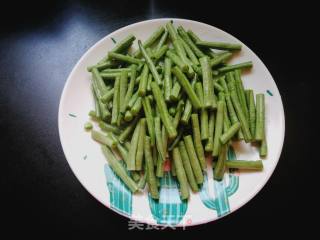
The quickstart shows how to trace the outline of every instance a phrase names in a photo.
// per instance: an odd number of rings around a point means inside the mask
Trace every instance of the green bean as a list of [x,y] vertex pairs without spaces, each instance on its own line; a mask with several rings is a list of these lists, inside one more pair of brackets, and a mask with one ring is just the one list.
[[181,89],[181,86],[179,82],[177,80],[174,84],[170,94],[170,100],[173,101],[178,101],[178,97]]
[[154,165],[152,157],[150,141],[150,137],[146,136],[145,138],[144,151],[145,160],[147,168],[147,180],[150,193],[150,196],[155,199],[159,199],[159,194],[156,177],[154,173]]
[[224,105],[224,116],[223,120],[224,118],[223,125],[223,132],[227,132],[231,125],[231,124],[227,111],[226,103],[225,99],[225,95],[224,92],[220,92],[219,95],[219,101],[222,101]]
[[190,198],[189,197],[189,191],[187,178],[186,173],[184,169],[178,146],[173,149],[173,159],[175,167],[178,180],[179,184],[180,191],[180,195],[182,200]]
[[209,114],[208,135],[208,140],[206,145],[205,146],[205,151],[208,152],[212,152],[213,148],[213,142],[214,130],[215,120],[215,116],[213,111],[212,110]]
[[146,120],[145,118],[141,118],[139,122],[140,126],[139,132],[138,143],[136,153],[135,169],[138,170],[142,170],[143,156],[143,155],[144,149],[143,151],[145,139],[146,133],[145,124],[146,126]]
[[[225,76],[221,76],[219,79],[219,81],[224,90],[225,93],[229,92],[225,78],[227,78]],[[228,78],[228,74],[229,74],[228,72],[226,75]],[[233,76],[229,76],[230,77],[234,78],[233,77]],[[230,72],[231,74],[233,73],[231,72]]]
[[159,87],[155,82],[152,82],[151,85],[152,90],[160,115],[161,119],[167,130],[169,138],[172,139],[176,137],[177,136],[177,132],[173,125],[171,121],[171,118],[168,112],[168,110],[164,100],[163,96]]
[[144,190],[146,183],[147,173],[145,170],[145,172],[140,179],[137,185],[138,187],[138,189],[142,190],[140,191]]
[[141,121],[140,120],[136,126],[131,139],[130,149],[129,150],[127,164],[127,168],[129,171],[136,170],[136,155],[138,146],[140,130],[141,125]]
[[110,68],[111,67],[115,67],[117,64],[117,62],[113,61],[109,61],[109,60],[107,61],[103,61],[97,64],[90,66],[87,67],[87,71],[91,72],[93,68],[95,68],[100,71],[104,69]]
[[237,93],[244,113],[247,119],[249,119],[249,111],[246,102],[245,94],[243,84],[241,78],[241,72],[240,70],[236,70],[234,75],[235,77],[235,81]]
[[84,129],[86,130],[90,130],[94,127],[93,126],[91,122],[86,122],[84,125]]
[[201,41],[201,40],[196,42],[196,45],[202,47],[206,47],[215,49],[224,50],[241,50],[241,44],[233,44],[221,42],[217,42]]
[[[106,69],[101,71],[101,73],[118,73],[120,74],[122,72],[127,72],[127,73],[131,72],[131,68],[127,67],[126,68],[122,68]],[[135,64],[131,65],[132,66]]]
[[136,93],[133,94],[128,103],[126,108],[129,109],[131,109],[135,103],[139,96],[137,91]]
[[160,154],[157,154],[157,158],[156,171],[156,176],[159,178],[163,177],[164,173],[164,162],[161,157]]
[[150,72],[148,76],[147,91],[148,93],[151,92],[151,86],[152,78],[153,78],[151,73]]
[[245,93],[246,103],[249,110],[250,111],[249,107],[250,103],[250,98],[249,94],[250,96],[250,91],[254,91],[251,89],[245,89],[244,91]]
[[177,105],[177,106],[174,119],[173,120],[174,127],[177,128],[179,124],[180,119],[183,111],[184,102],[181,100],[180,100]]
[[174,48],[177,54],[184,63],[188,66],[188,70],[186,72],[189,77],[193,77],[194,75],[194,71],[192,67],[192,62],[187,58],[185,50],[180,40],[178,39],[176,39],[173,43]]
[[120,156],[127,165],[128,152],[127,150],[122,144],[118,143],[116,147],[116,149],[117,149]]
[[179,144],[179,150],[181,157],[184,169],[186,173],[187,178],[190,186],[193,192],[198,192],[199,190],[199,188],[195,179],[195,177],[191,166],[190,161],[185,145],[183,141],[180,141]]
[[100,98],[101,102],[105,104],[106,104],[113,98],[114,92],[114,88],[110,90]]
[[125,112],[124,119],[126,122],[130,122],[133,118],[133,117],[132,113],[128,110]]
[[113,125],[115,125],[117,122],[119,115],[119,106],[120,88],[120,79],[118,76],[115,81],[114,89],[115,89],[113,100],[112,114],[111,123]]
[[173,142],[172,141],[168,149],[170,151],[174,150],[172,149],[175,148],[177,144],[178,144],[182,137],[184,133],[184,128],[180,128],[180,130],[177,137],[175,138]]
[[[153,45],[156,41],[162,34],[165,30],[166,29],[162,26],[160,26],[157,30],[152,33],[151,36],[141,45],[145,48],[147,48]],[[141,49],[139,49],[135,52],[134,52],[133,56],[136,57],[140,57],[141,55]]]
[[226,60],[230,58],[232,55],[232,53],[228,52],[226,52],[210,60],[210,64],[211,68],[216,66],[222,63]]
[[204,57],[205,56],[203,52],[196,46],[194,42],[190,37],[186,31],[184,30],[182,26],[179,26],[177,29],[178,32],[181,37],[189,46],[198,58]]
[[260,141],[262,141],[264,137],[265,125],[265,101],[264,94],[256,94],[256,119],[255,136],[255,140]]
[[95,68],[93,68],[92,71],[92,77],[94,89],[96,93],[98,99],[99,99],[105,94],[109,91],[108,90],[106,86],[97,69]]
[[155,53],[157,53],[162,47],[165,43],[167,39],[168,35],[168,30],[167,32],[166,28],[160,39],[156,47],[155,48]]
[[165,156],[167,156],[167,149],[168,139],[167,132],[164,125],[162,125],[161,133],[163,141],[163,144]]
[[177,77],[177,79],[181,85],[184,90],[187,94],[193,106],[196,110],[200,108],[201,108],[201,104],[190,83],[186,77],[180,69],[176,66],[172,69],[173,74]]
[[172,62],[179,67],[180,67],[180,69],[184,72],[188,70],[188,65],[182,61],[182,59],[171,50],[169,50],[166,52],[166,56],[171,59]]
[[130,191],[134,193],[135,192],[138,190],[138,187],[134,181],[130,178],[122,164],[116,159],[114,155],[110,150],[109,148],[105,146],[101,146],[103,153],[105,156],[109,164],[109,165],[116,174],[126,185],[130,190]]
[[140,50],[143,56],[144,57],[147,64],[151,73],[152,73],[153,77],[154,78],[156,83],[160,86],[162,85],[162,82],[157,71],[153,62],[146,52],[143,46],[142,45],[141,41],[139,39],[138,43]]
[[259,150],[260,157],[266,157],[267,155],[268,149],[267,144],[266,137],[264,134],[264,137],[262,141],[261,142]]
[[194,144],[197,155],[201,166],[203,170],[206,169],[206,162],[204,154],[204,150],[202,145],[200,131],[199,121],[198,114],[193,114],[191,115],[193,134]]
[[237,114],[237,116],[241,124],[241,128],[244,136],[244,138],[246,142],[250,142],[252,138],[249,127],[249,125],[245,116],[243,112],[240,104],[238,100],[237,95],[235,90],[232,90],[230,93],[231,98],[232,102]]
[[184,137],[184,141],[186,149],[188,153],[189,158],[192,169],[197,183],[200,184],[202,184],[204,179],[203,176],[202,169],[195,151],[192,138],[191,135],[189,135]]
[[219,73],[223,73],[239,69],[251,68],[253,65],[254,64],[250,61],[248,62],[244,62],[239,64],[229,65],[218,69]]
[[194,52],[193,51],[187,43],[180,37],[178,38],[183,46],[185,51],[187,55],[190,59],[191,61],[194,65],[198,65],[200,64],[198,59]]
[[241,125],[239,122],[237,122],[233,124],[225,133],[220,136],[220,141],[222,144],[226,144],[238,131],[240,129]]
[[133,106],[130,111],[133,116],[137,116],[139,113],[142,107],[142,99],[143,98],[139,97],[138,98],[135,102]]
[[128,49],[132,44],[136,38],[135,37],[135,36],[131,34],[129,35],[125,38],[117,43],[113,49],[112,48],[111,52],[118,53],[122,53]]
[[146,52],[151,59],[155,58],[154,57],[153,53],[151,49],[152,48],[146,48]]
[[252,136],[255,136],[256,118],[256,108],[254,98],[254,94],[252,89],[249,89],[248,92],[248,99],[249,107],[248,105],[249,111],[249,126],[251,133]]
[[151,146],[154,146],[155,142],[154,122],[154,120],[152,114],[150,103],[150,101],[148,97],[143,97],[142,102],[143,107],[146,118],[147,126],[149,135],[151,139]]
[[116,134],[120,134],[121,132],[121,130],[117,127],[110,124],[106,123],[102,121],[99,121],[99,126],[102,131],[108,132],[112,132]]
[[[120,72],[116,72],[110,73],[101,72],[99,75],[105,80],[113,80],[120,76]],[[128,75],[130,76],[130,72]]]
[[167,52],[169,48],[168,45],[166,45],[162,46],[159,50],[160,51],[158,51],[154,54],[154,58],[157,60],[161,59],[166,53]]
[[172,116],[174,116],[176,112],[176,108],[173,106],[171,106],[168,110],[169,114]]
[[147,91],[148,77],[149,69],[147,65],[145,64],[143,69],[142,71],[141,78],[139,83],[138,94],[140,96],[145,96]]
[[161,134],[161,125],[159,116],[154,118],[155,131],[156,145],[157,149],[162,161],[165,161],[165,155],[164,151],[163,142]]
[[191,116],[192,112],[192,105],[190,100],[188,99],[187,98],[183,114],[180,120],[182,124],[187,125]]
[[[127,90],[128,85],[127,72],[121,72],[120,78],[119,95],[119,113],[117,121],[117,124],[119,127],[122,120],[124,111],[125,111],[125,97]],[[121,111],[122,109],[122,113]]]
[[224,92],[224,88],[218,83],[215,81],[214,84],[214,88],[219,92]]
[[121,107],[120,113],[121,111],[123,114],[128,107],[129,102],[132,96],[136,79],[137,66],[136,65],[132,65],[130,68],[131,70],[130,83],[129,81],[128,89],[126,93],[124,103]]
[[140,64],[144,62],[140,59],[135,58],[130,56],[125,55],[112,52],[108,52],[110,53],[108,55],[110,59],[114,59],[120,61],[129,63],[134,64]]
[[[172,159],[171,166],[171,170],[170,168],[172,176],[175,176],[173,177],[177,176],[175,166],[173,161]],[[173,157],[170,158],[173,159]]]
[[164,68],[164,97],[166,102],[170,101],[171,90],[172,86],[172,80],[171,76],[172,60],[170,58],[166,57],[164,63],[165,61]]
[[216,122],[215,127],[215,131],[214,138],[212,155],[215,156],[219,156],[221,146],[220,141],[220,137],[222,133],[223,128],[224,108],[224,102],[222,101],[218,101],[217,108]]
[[263,170],[263,164],[261,160],[254,161],[238,160],[229,160],[225,162],[226,167],[231,168],[239,169],[252,170],[259,170],[259,171]]
[[115,148],[117,144],[117,142],[108,135],[106,135],[101,132],[95,131],[97,130],[92,130],[91,133],[92,140],[93,139],[98,142],[102,144],[106,145],[110,147]]
[[203,91],[204,107],[207,108],[212,108],[213,101],[212,98],[213,93],[212,92],[213,88],[212,83],[212,75],[208,57],[202,57],[204,58],[200,58],[200,62],[202,70],[203,87]]
[[94,86],[92,81],[91,88],[91,89],[94,101],[95,108],[94,115],[93,115],[90,110],[89,115],[90,116],[94,119],[99,119],[101,118],[100,103],[100,102],[97,97],[95,91]]
[[166,24],[166,28],[168,31],[171,41],[175,41],[178,37],[177,33],[174,27],[175,26],[173,26],[171,21],[170,21]]
[[225,165],[227,153],[228,148],[228,144],[225,144],[221,146],[221,150],[219,154],[218,160],[215,166],[214,171],[214,179],[220,181],[224,178],[223,177],[225,170]]
[[119,136],[119,141],[122,143],[126,142],[125,141],[131,133],[134,130],[139,119],[138,115],[132,122],[127,125],[127,126]]

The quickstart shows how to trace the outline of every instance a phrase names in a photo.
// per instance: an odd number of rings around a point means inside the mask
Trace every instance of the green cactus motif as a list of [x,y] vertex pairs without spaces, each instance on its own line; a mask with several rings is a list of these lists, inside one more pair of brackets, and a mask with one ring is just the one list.
[[[239,177],[235,175],[235,170],[229,170],[229,173],[225,175],[224,180],[220,181],[213,180],[213,186],[215,198],[209,195],[209,191],[208,178],[206,172],[204,175],[204,182],[202,187],[200,191],[200,198],[204,205],[208,208],[217,211],[218,218],[230,212],[229,202],[228,198],[236,192],[239,186]],[[236,156],[234,151],[231,145],[228,152],[228,160],[235,160]],[[229,179],[229,183],[226,187],[226,175],[228,175]]]
[[172,177],[170,172],[165,172],[163,176],[160,181],[160,196],[159,200],[153,200],[148,193],[149,204],[153,218],[155,219],[158,224],[163,224],[173,226],[177,224],[181,221],[185,214],[187,210],[188,205],[187,201],[182,201],[180,198],[179,187],[175,179]]
[[132,212],[132,194],[125,184],[122,181],[113,171],[109,166],[108,164],[105,164],[104,170],[105,174],[110,197],[110,207],[116,211],[127,216],[131,216]]

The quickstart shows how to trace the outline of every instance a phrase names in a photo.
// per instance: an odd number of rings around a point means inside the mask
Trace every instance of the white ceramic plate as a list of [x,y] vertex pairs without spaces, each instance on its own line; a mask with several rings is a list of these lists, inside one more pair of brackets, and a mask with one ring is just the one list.
[[[215,220],[240,208],[258,193],[269,179],[276,166],[280,156],[284,138],[285,126],[283,106],[278,89],[269,71],[258,57],[247,47],[237,39],[229,34],[212,26],[199,22],[181,19],[173,19],[175,26],[181,25],[186,29],[192,29],[202,40],[220,41],[238,43],[243,45],[242,51],[236,57],[232,59],[231,64],[251,60],[254,65],[251,71],[243,75],[244,88],[253,88],[255,93],[265,93],[266,109],[266,128],[268,147],[268,157],[263,161],[265,169],[261,172],[236,172],[225,174],[224,180],[220,182],[213,181],[211,168],[200,193],[192,194],[188,202],[181,202],[175,180],[167,173],[161,182],[162,188],[159,202],[152,201],[144,191],[144,194],[132,195],[114,175],[108,166],[99,145],[91,139],[90,134],[83,129],[83,125],[88,119],[88,112],[94,107],[90,87],[90,75],[85,68],[99,61],[114,45],[112,38],[119,41],[131,33],[139,39],[144,40],[158,27],[172,19],[156,19],[133,24],[120,29],[110,34],[98,42],[84,54],[73,69],[67,80],[61,97],[58,120],[60,139],[67,160],[75,175],[86,189],[98,200],[106,206],[131,219],[150,224],[184,226],[202,224]],[[249,144],[240,143],[233,146],[234,151],[229,151],[229,157],[233,158],[253,160],[260,158],[257,149]]]

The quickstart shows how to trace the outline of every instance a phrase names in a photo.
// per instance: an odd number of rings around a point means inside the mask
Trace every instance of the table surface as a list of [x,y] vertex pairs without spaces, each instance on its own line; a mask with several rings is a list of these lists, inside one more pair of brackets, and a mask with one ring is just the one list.
[[[172,17],[192,19],[215,26],[228,32],[242,41],[256,53],[266,65],[275,79],[283,99],[286,121],[286,134],[284,146],[280,161],[270,180],[257,196],[238,211],[218,221],[204,225],[190,228],[188,232],[206,231],[207,232],[244,229],[249,226],[256,230],[266,226],[278,229],[284,222],[295,225],[297,218],[302,218],[313,209],[310,199],[312,198],[310,168],[311,164],[315,158],[307,142],[313,139],[311,111],[314,107],[310,104],[316,88],[311,86],[315,80],[311,73],[312,64],[304,53],[309,49],[300,50],[308,40],[307,35],[312,26],[304,23],[297,18],[298,10],[304,12],[304,6],[296,6],[284,16],[285,9],[278,5],[270,3],[254,10],[242,3],[229,8],[221,3],[215,9],[202,4],[179,4],[171,1],[169,5],[163,1],[87,1],[70,1],[66,0],[39,5],[30,1],[20,6],[20,15],[8,18],[1,14],[0,47],[0,94],[1,170],[1,206],[6,210],[1,212],[2,218],[6,219],[6,225],[32,228],[68,230],[72,228],[122,232],[128,230],[128,220],[109,210],[92,197],[81,185],[72,172],[63,154],[59,139],[57,122],[59,99],[68,75],[80,57],[97,41],[114,30],[135,22],[153,18]],[[14,3],[9,4],[7,11],[14,11]],[[301,161],[311,161],[307,165]]]

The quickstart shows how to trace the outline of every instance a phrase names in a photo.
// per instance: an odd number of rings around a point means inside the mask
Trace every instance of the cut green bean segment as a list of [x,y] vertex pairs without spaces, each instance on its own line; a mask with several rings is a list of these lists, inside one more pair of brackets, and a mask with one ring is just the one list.
[[241,44],[233,44],[222,42],[217,42],[201,41],[201,40],[196,42],[196,45],[202,47],[206,47],[221,50],[231,50],[229,51],[236,50],[241,50]]
[[168,149],[170,151],[174,150],[173,149],[173,147],[174,149],[182,138],[184,133],[184,129],[182,127],[179,131],[179,133],[176,138],[175,138],[173,142],[172,141]]
[[239,69],[243,69],[250,68],[254,65],[253,64],[250,60],[249,62],[244,62],[239,64],[229,65],[218,69],[219,73],[223,73],[236,70]]
[[99,121],[99,126],[102,131],[115,133],[116,134],[120,134],[121,132],[121,130],[117,127],[110,124],[106,123],[102,121]]
[[139,96],[137,91],[136,93],[133,94],[129,101],[127,105],[127,109],[131,109],[135,103]]
[[[219,81],[224,90],[225,93],[229,92],[226,81],[226,77],[225,76],[221,76],[219,79]],[[226,76],[228,77],[229,72],[228,74],[227,72]]]
[[165,30],[160,39],[155,49],[155,53],[157,53],[164,45],[167,39],[168,35],[168,31],[166,30]]
[[140,179],[140,175],[138,171],[131,171],[130,173],[133,180],[137,183]]
[[235,78],[235,82],[236,86],[237,94],[239,98],[240,102],[241,105],[244,113],[247,119],[249,119],[249,111],[246,102],[245,94],[243,84],[241,78],[241,72],[240,70],[236,70],[234,74]]
[[159,87],[155,82],[152,82],[151,85],[152,91],[158,108],[160,115],[162,121],[165,126],[168,133],[169,138],[172,139],[176,137],[177,136],[177,132],[172,123],[171,118],[168,112],[168,110],[164,100],[163,96]]
[[226,144],[238,131],[240,129],[241,125],[239,122],[237,122],[233,124],[225,133],[220,136],[220,141],[222,144]]
[[125,111],[128,107],[129,102],[132,96],[136,79],[137,67],[136,65],[132,65],[130,69],[131,69],[131,73],[130,80],[127,91],[125,97],[124,103],[122,107],[121,105],[121,109],[120,112],[124,113]]
[[202,184],[204,179],[203,176],[202,170],[196,153],[191,135],[187,135],[189,136],[185,136],[184,139],[185,146],[187,150],[190,161],[191,166],[196,180],[197,184]]
[[117,125],[120,126],[121,121],[123,117],[126,105],[125,104],[125,96],[127,91],[128,85],[128,79],[127,72],[121,72],[120,78],[119,95],[119,115],[117,121]]
[[268,149],[267,145],[266,136],[264,136],[263,140],[261,142],[259,150],[260,157],[262,157],[262,158],[267,156]]
[[127,126],[119,136],[119,141],[122,143],[126,142],[125,141],[129,136],[135,128],[137,123],[139,119],[137,116],[133,121],[128,124],[130,125],[127,125]]
[[175,166],[178,182],[179,182],[180,194],[181,199],[184,200],[189,198],[189,191],[187,178],[183,165],[178,146],[173,149],[173,161]]
[[151,146],[154,146],[155,142],[154,122],[154,121],[151,109],[150,102],[149,98],[145,97],[143,97],[142,102],[143,107],[146,118],[147,125],[148,131],[151,141]]
[[255,140],[260,141],[261,141],[264,139],[265,117],[265,101],[264,94],[256,94],[256,119],[255,136]]
[[160,119],[159,117],[155,117],[154,120],[155,130],[155,134],[157,150],[160,156],[162,161],[165,161],[165,155],[164,150],[162,137],[161,132],[161,124]]
[[252,136],[255,136],[256,118],[256,108],[254,99],[254,95],[253,90],[249,89],[248,92],[248,103],[249,113],[249,126],[251,133]]
[[198,59],[194,52],[193,51],[187,43],[180,37],[177,39],[179,39],[187,55],[190,59],[192,63],[193,64],[198,65],[200,64]]
[[221,146],[221,150],[219,154],[218,160],[215,166],[214,171],[214,179],[220,181],[224,178],[223,177],[225,170],[225,165],[227,153],[228,148],[228,144],[225,144]]
[[90,130],[94,127],[93,126],[91,122],[86,122],[84,125],[84,129],[86,130]]
[[157,60],[161,59],[166,53],[167,52],[169,48],[168,45],[166,45],[162,46],[155,54],[154,52],[154,58]]
[[145,138],[144,151],[144,153],[147,171],[147,179],[150,195],[153,199],[159,199],[159,194],[156,177],[154,171],[154,161],[152,158],[151,146],[150,141],[150,139],[147,135]]
[[212,100],[213,94],[212,75],[208,57],[202,57],[204,58],[200,58],[200,62],[202,70],[202,75],[203,91],[203,95],[204,107],[206,108],[210,108],[211,110],[213,103],[213,98]]
[[111,120],[111,124],[114,125],[117,123],[119,114],[119,110],[120,104],[119,106],[120,89],[120,79],[118,76],[115,81],[114,88],[115,90],[113,99],[112,116]]
[[243,112],[240,104],[235,90],[234,90],[230,92],[231,99],[239,120],[241,124],[241,127],[245,142],[250,142],[252,138],[248,123],[246,118]]
[[[160,27],[155,31],[151,34],[151,36],[141,45],[145,48],[147,48],[154,44],[157,40],[162,34],[165,30],[166,29],[162,26]],[[141,55],[141,49],[139,49],[135,52],[134,52],[133,56],[136,57],[140,57]]]
[[177,81],[176,81],[173,86],[170,94],[170,100],[173,101],[178,101],[179,97],[180,89],[181,91],[181,86],[179,82]]
[[212,110],[209,114],[208,132],[208,140],[205,146],[205,151],[208,152],[212,152],[213,148],[213,138],[214,134],[215,120],[215,114]]
[[141,41],[138,41],[138,44],[141,52],[143,56],[144,57],[147,64],[151,73],[152,73],[153,77],[154,78],[156,83],[160,86],[162,85],[162,82],[158,73],[153,62],[142,45]]
[[206,163],[203,146],[202,146],[200,130],[198,114],[193,114],[191,115],[193,134],[194,144],[198,159],[203,170],[207,169],[206,168]]
[[182,100],[180,100],[177,106],[175,114],[173,121],[174,127],[177,128],[179,124],[180,119],[183,111],[183,108],[184,104]]
[[97,69],[95,68],[93,69],[92,70],[92,77],[94,89],[96,93],[98,99],[99,99],[103,96],[108,92],[108,90],[106,86]]
[[134,64],[141,64],[144,62],[140,59],[139,59],[129,56],[125,55],[112,52],[108,52],[110,53],[108,55],[110,59],[114,59],[120,61],[129,63]]
[[263,165],[262,160],[253,161],[239,160],[229,160],[225,162],[226,167],[236,169],[253,170],[259,170],[259,171],[263,170]]
[[130,177],[127,173],[124,167],[116,158],[112,152],[109,148],[105,146],[101,146],[103,153],[105,156],[111,168],[116,174],[126,185],[130,190],[130,191],[134,193],[135,192],[138,190],[138,187],[136,183]]
[[[171,160],[171,170],[170,168],[171,174],[174,178],[175,177],[177,176],[175,166],[173,162],[173,160]],[[171,159],[173,159],[173,156],[171,156]]]
[[221,146],[220,148],[220,144],[221,145],[220,141],[220,137],[222,134],[223,129],[224,107],[224,102],[222,101],[218,101],[217,106],[217,113],[216,118],[215,131],[214,138],[212,155],[216,157],[217,156],[219,156]]
[[175,50],[177,54],[180,58],[188,67],[187,71],[186,72],[189,77],[193,77],[194,75],[194,71],[192,67],[192,62],[187,58],[185,50],[180,40],[181,39],[176,39],[178,40],[173,41],[173,45]]
[[137,116],[139,113],[142,107],[142,99],[143,98],[139,97],[138,98],[134,104],[130,111],[133,116]]
[[170,21],[166,24],[166,28],[168,31],[171,41],[175,41],[178,37],[177,33],[174,27],[175,26],[173,26],[171,21]]
[[192,112],[192,105],[190,100],[188,99],[187,99],[183,113],[183,114],[180,120],[183,125],[187,125],[191,116]]
[[144,143],[146,134],[146,130],[145,126],[146,124],[146,120],[145,118],[141,118],[139,123],[140,125],[138,141],[137,149],[136,154],[136,163],[135,161],[136,166],[136,170],[142,170],[143,157],[144,149],[143,151],[144,145]]
[[131,140],[130,147],[128,155],[127,165],[127,169],[130,171],[136,170],[136,155],[138,146],[140,130],[141,122],[140,120],[138,124],[137,124],[132,136]]
[[152,78],[153,80],[152,74],[149,73],[148,78],[147,89],[147,93],[150,93],[151,91],[151,86]]
[[196,110],[202,107],[199,99],[195,93],[189,81],[180,69],[176,66],[172,69],[173,74],[177,77],[177,79],[184,90],[187,94],[193,106]]
[[123,161],[127,164],[128,150],[120,143],[118,143],[116,147],[116,150],[117,148],[119,154]]
[[126,110],[124,117],[124,121],[129,122],[133,119],[133,117],[132,113],[128,110],[127,112]]
[[[106,69],[100,72],[105,73],[116,73],[127,72],[131,72],[131,68],[127,67],[125,68],[120,68],[110,69]],[[134,65],[133,63],[132,67]]]
[[164,162],[161,157],[159,153],[157,156],[156,172],[156,177],[160,178],[163,177],[164,173]]
[[165,59],[164,66],[164,97],[166,102],[169,102],[170,100],[171,91],[172,85],[171,71],[172,65],[172,60],[170,58],[166,57]]
[[190,37],[186,31],[184,30],[182,26],[179,26],[177,29],[178,32],[181,37],[189,46],[198,58],[200,58],[204,56],[206,55],[198,48],[198,47]]
[[224,92],[224,88],[218,83],[215,81],[214,84],[214,89],[215,89],[219,92]]
[[101,102],[105,104],[106,104],[113,98],[114,92],[114,88],[110,90],[100,98]]
[[106,145],[112,148],[115,148],[117,144],[117,142],[112,138],[110,136],[103,133],[95,130],[91,130],[91,135],[92,139],[93,139],[98,142],[102,144]]
[[171,50],[169,50],[166,52],[166,56],[172,60],[172,62],[176,65],[184,72],[188,70],[188,65],[182,61],[182,59]]
[[181,157],[184,169],[186,173],[187,178],[192,191],[194,192],[198,192],[199,190],[199,188],[195,179],[195,178],[191,165],[190,161],[185,145],[183,141],[180,141],[179,144],[179,150]]
[[147,91],[148,77],[149,69],[147,65],[144,65],[144,67],[142,71],[141,78],[139,83],[138,94],[140,96],[145,96]]
[[212,68],[215,67],[220,64],[229,59],[232,55],[232,53],[228,52],[226,52],[210,60],[210,65]]
[[91,72],[93,68],[94,69],[95,68],[100,71],[111,67],[116,67],[117,65],[118,64],[114,61],[112,61],[106,60],[108,61],[103,61],[95,65],[89,66],[87,67],[87,71]]
[[111,51],[111,52],[118,53],[122,53],[126,51],[132,44],[135,39],[136,39],[134,35],[130,34],[128,36],[117,43]]

